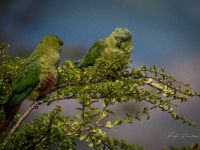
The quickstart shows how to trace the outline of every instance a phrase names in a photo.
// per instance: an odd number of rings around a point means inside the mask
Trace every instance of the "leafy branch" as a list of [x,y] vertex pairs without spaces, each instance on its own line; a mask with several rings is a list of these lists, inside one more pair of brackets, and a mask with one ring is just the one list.
[[[145,66],[138,67],[131,70],[130,67],[131,58],[125,58],[117,54],[109,57],[111,58],[109,60],[101,58],[97,60],[94,66],[90,66],[86,68],[80,69],[75,66],[74,62],[67,60],[64,65],[58,68],[60,80],[57,86],[49,91],[46,96],[32,103],[17,121],[10,131],[4,142],[1,146],[2,149],[11,149],[15,148],[32,149],[49,149],[52,145],[60,148],[61,149],[76,149],[77,144],[77,140],[87,143],[88,147],[95,149],[142,149],[140,146],[132,144],[126,144],[123,140],[113,139],[108,136],[107,131],[117,126],[119,126],[125,123],[134,123],[134,120],[142,121],[141,116],[146,115],[148,120],[150,117],[150,111],[158,108],[172,116],[173,119],[182,121],[182,123],[195,127],[195,123],[178,114],[175,110],[177,106],[176,101],[184,102],[195,96],[200,97],[200,94],[192,90],[192,88],[187,84],[179,81],[170,74],[166,73],[163,68],[159,69],[155,66],[149,68]],[[3,113],[3,106],[8,99],[12,80],[18,69],[23,63],[25,59],[17,58],[12,61],[7,52],[8,46],[4,45],[3,47],[1,44],[1,54],[0,52],[1,61],[0,70],[6,70],[0,73],[0,88],[1,112]],[[111,106],[118,104],[134,101],[136,103],[145,102],[149,105],[134,114],[127,114],[120,118],[115,117],[116,112],[111,109]],[[29,114],[43,104],[51,105],[53,102],[57,102],[57,107],[50,112],[45,114],[41,117],[28,123],[22,123]],[[75,115],[65,116],[62,111],[63,107],[59,106],[59,101],[64,100],[73,100],[79,104],[78,111]],[[0,119],[3,120],[3,116],[4,115],[0,115]],[[114,118],[110,119],[112,115]]]

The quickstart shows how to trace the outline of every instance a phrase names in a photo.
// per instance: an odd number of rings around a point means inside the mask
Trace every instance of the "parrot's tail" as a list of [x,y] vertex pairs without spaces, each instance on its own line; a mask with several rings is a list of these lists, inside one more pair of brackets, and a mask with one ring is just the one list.
[[9,116],[9,118],[6,118],[3,123],[1,127],[0,128],[0,133],[4,132],[6,128],[7,128],[14,116]]
[[6,114],[6,117],[3,123],[0,128],[0,133],[4,132],[9,125],[11,121],[12,121],[16,114],[19,109],[19,108],[21,104],[22,103],[18,104],[7,116]]

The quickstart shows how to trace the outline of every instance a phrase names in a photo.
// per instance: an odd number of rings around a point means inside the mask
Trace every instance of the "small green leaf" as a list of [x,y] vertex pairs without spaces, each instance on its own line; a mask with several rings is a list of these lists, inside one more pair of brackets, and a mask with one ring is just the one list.
[[106,107],[110,105],[110,100],[108,99],[104,99],[104,106],[106,106]]
[[113,128],[113,123],[112,125],[111,121],[109,121],[106,123],[106,127],[109,128]]
[[114,125],[120,125],[124,122],[120,119],[117,119],[114,121]]

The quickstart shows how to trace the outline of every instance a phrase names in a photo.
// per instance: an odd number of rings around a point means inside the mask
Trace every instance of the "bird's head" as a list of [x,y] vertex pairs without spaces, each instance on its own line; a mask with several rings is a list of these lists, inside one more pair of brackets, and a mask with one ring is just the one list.
[[56,50],[54,51],[60,53],[62,49],[63,44],[63,40],[57,36],[53,35],[49,35],[47,36],[46,36],[41,40],[39,45],[43,46],[47,48],[49,48],[49,50]]
[[109,46],[115,47],[120,49],[121,50],[122,50],[127,53],[130,53],[133,48],[132,41],[132,35],[130,31],[128,29],[124,28],[116,28],[108,37],[106,40]]

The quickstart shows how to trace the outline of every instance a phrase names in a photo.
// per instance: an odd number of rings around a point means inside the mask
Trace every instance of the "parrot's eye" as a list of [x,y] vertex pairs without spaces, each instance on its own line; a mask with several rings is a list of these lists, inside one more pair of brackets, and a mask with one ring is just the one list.
[[60,40],[59,43],[62,47],[63,45],[64,44],[62,40]]
[[116,45],[118,46],[116,47],[120,47],[122,43],[127,41],[129,39],[126,37],[115,37],[116,41],[117,41]]

